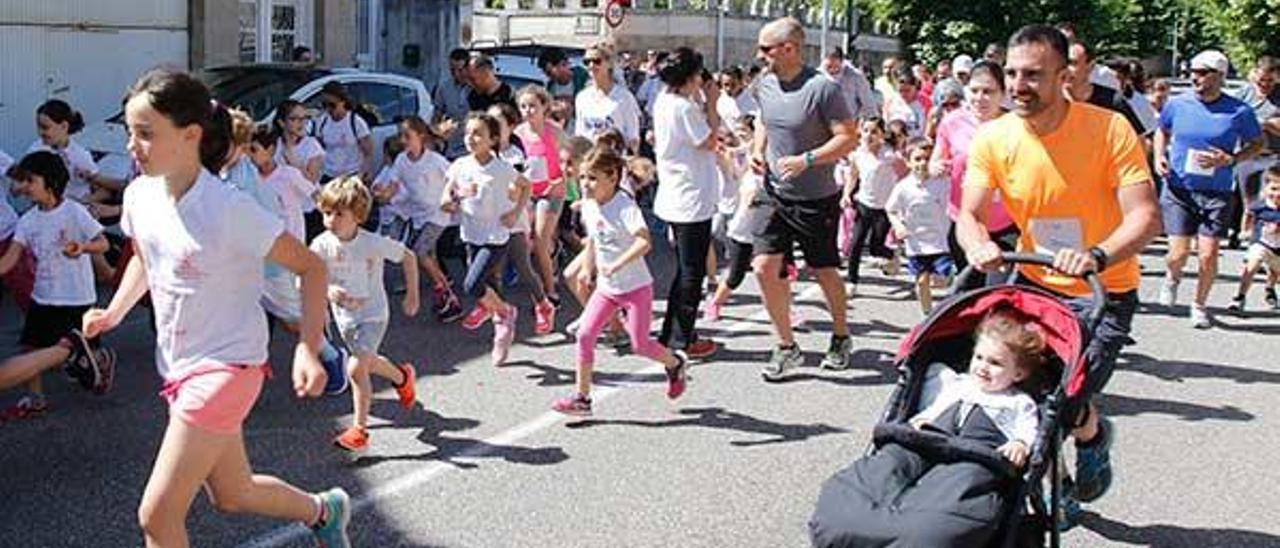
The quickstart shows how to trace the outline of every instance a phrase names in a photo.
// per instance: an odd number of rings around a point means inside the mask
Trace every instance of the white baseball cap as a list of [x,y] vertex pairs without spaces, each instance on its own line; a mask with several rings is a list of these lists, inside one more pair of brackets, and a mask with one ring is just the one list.
[[1215,50],[1205,50],[1193,57],[1190,63],[1190,70],[1213,70],[1225,76],[1228,73],[1230,64],[1227,57],[1222,52]]
[[971,73],[974,64],[973,60],[970,56],[963,54],[956,56],[952,62],[952,71],[955,73]]

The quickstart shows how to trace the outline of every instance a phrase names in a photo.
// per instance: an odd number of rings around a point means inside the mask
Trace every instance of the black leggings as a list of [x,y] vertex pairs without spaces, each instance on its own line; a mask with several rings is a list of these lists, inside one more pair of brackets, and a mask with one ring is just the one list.
[[695,323],[702,296],[702,283],[706,275],[706,261],[711,242],[712,220],[691,223],[668,223],[674,235],[677,259],[676,268],[668,296],[667,307],[659,339],[662,344],[672,349],[684,349],[696,341]]
[[851,235],[852,247],[848,263],[848,278],[850,283],[856,286],[859,282],[859,271],[863,249],[868,246],[869,239],[870,254],[875,257],[888,258],[892,256],[892,252],[885,244],[891,225],[885,210],[872,208],[856,201],[857,217],[853,226]]

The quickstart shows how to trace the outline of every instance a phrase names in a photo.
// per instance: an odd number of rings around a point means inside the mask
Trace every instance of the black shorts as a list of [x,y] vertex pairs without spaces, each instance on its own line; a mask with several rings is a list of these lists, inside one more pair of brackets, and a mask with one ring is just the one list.
[[767,198],[774,211],[765,227],[755,237],[753,255],[777,255],[789,253],[796,244],[801,248],[807,266],[811,268],[835,268],[841,263],[837,243],[837,236],[841,211],[839,193],[828,197],[815,200],[791,201],[771,194]]
[[19,341],[22,346],[34,349],[54,347],[73,330],[81,328],[83,315],[91,308],[87,305],[81,306],[58,306],[33,303],[26,316],[24,325]]

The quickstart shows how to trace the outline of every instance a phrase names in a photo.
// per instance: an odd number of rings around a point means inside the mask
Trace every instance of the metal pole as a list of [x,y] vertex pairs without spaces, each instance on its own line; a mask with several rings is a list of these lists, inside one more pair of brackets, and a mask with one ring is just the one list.
[[722,70],[724,66],[725,49],[724,44],[724,16],[730,0],[720,0],[716,8],[716,64],[717,70]]
[[822,5],[822,20],[820,45],[821,55],[825,55],[827,50],[827,41],[830,24],[830,10],[831,12],[830,0],[823,0]]
[[1175,17],[1173,28],[1170,76],[1175,78],[1180,76],[1178,68],[1178,47],[1179,25],[1181,18],[1181,11]]
[[846,28],[846,38],[844,46],[845,50],[846,58],[852,61],[853,57],[853,46],[856,38],[855,34],[856,24],[856,11],[853,0],[846,0],[845,4]]

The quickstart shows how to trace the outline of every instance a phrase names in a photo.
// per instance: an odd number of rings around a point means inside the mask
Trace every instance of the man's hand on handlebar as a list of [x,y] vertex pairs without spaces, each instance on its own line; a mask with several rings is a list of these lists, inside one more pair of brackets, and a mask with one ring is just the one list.
[[1097,262],[1091,254],[1087,251],[1071,249],[1062,249],[1054,256],[1054,268],[1070,276],[1080,276],[1089,271],[1096,271],[1098,267]]
[[985,241],[979,248],[967,252],[967,258],[970,264],[980,271],[986,273],[997,271],[1004,264],[1001,256],[1002,250],[992,241]]

